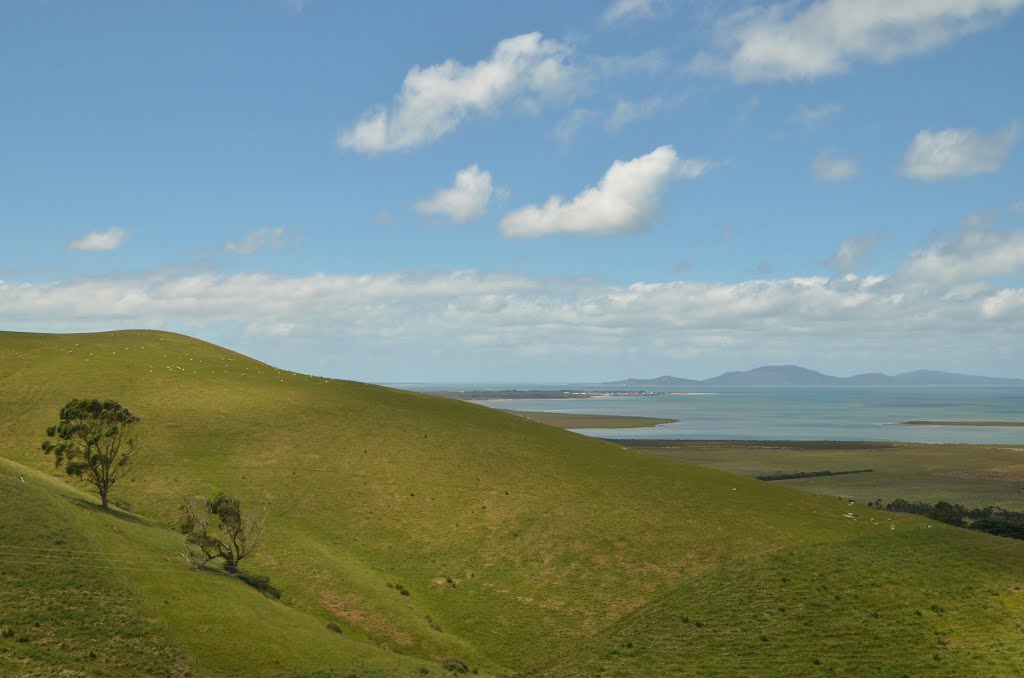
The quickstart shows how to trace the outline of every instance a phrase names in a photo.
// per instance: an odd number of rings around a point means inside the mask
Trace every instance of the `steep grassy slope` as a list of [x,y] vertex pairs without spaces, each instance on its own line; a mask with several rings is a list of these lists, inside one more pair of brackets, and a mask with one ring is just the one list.
[[0,629],[0,675],[85,675],[120,676],[209,674],[248,675],[309,672],[331,667],[358,669],[361,675],[414,675],[424,663],[397,656],[329,632],[318,620],[270,599],[225,575],[195,572],[181,559],[182,541],[178,535],[143,518],[118,510],[102,511],[92,498],[47,476],[6,460],[0,460]]
[[[871,522],[867,510],[858,522],[846,517],[847,504],[711,470],[651,457],[476,405],[354,383],[290,374],[197,340],[167,333],[132,331],[89,335],[0,334],[0,455],[52,475],[53,470],[37,446],[60,406],[71,397],[115,398],[141,417],[145,459],[135,480],[114,489],[143,515],[169,523],[183,494],[223,489],[271,509],[265,546],[251,568],[268,573],[285,594],[278,604],[247,591],[256,603],[286,610],[319,632],[308,643],[320,647],[323,625],[334,620],[345,629],[346,653],[371,661],[382,650],[430,660],[453,655],[489,670],[539,669],[561,674],[672,675],[666,667],[731,667],[757,674],[852,666],[873,667],[903,659],[909,648],[927,649],[932,673],[971,663],[1001,674],[1021,643],[1017,624],[994,613],[1022,611],[1012,587],[1021,582],[1024,544],[926,527],[923,521],[902,517],[896,531]],[[183,613],[188,596],[163,598],[160,586],[141,576],[133,580],[152,619],[201,672],[232,673],[219,656],[202,608]],[[878,601],[923,606],[911,591],[928,592],[951,611],[942,616],[946,662],[931,659],[930,617],[905,637],[846,616]],[[729,612],[718,601],[751,602],[750,614],[780,608],[799,612],[772,618],[762,641],[755,622]],[[908,553],[927,562],[969,566],[972,591],[954,587],[954,572],[904,565]],[[817,605],[816,586],[834,577],[847,595],[848,609]],[[696,614],[711,632],[702,640],[674,622]],[[272,643],[251,642],[246,654],[270,667]],[[4,509],[3,523],[21,525],[16,511]],[[973,629],[985,629],[986,643],[974,646]],[[973,558],[978,550],[1002,554],[997,558]],[[856,566],[837,572],[849,553]],[[246,608],[237,619],[264,613]]]

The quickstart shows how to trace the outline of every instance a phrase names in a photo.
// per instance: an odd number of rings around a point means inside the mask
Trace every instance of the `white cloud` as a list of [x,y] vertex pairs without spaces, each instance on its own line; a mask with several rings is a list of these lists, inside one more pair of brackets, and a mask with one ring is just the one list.
[[[417,373],[434,350],[450,351],[452,358],[439,364],[433,378],[470,378],[499,369],[520,379],[563,376],[564,366],[594,355],[593,370],[630,356],[645,355],[651,362],[680,357],[733,365],[782,358],[819,362],[864,357],[944,368],[954,356],[998,356],[999,365],[1024,365],[1024,289],[999,283],[999,277],[1024,271],[1024,229],[1010,232],[973,231],[911,254],[893,274],[882,276],[837,275],[728,282],[673,281],[612,284],[593,279],[542,278],[463,271],[432,275],[393,274],[276,276],[263,274],[166,273],[140,277],[76,279],[40,284],[0,282],[0,314],[8,330],[81,331],[128,327],[162,327],[227,341],[265,357],[279,350],[290,366],[320,373],[319,357],[343,347],[347,362],[333,365],[332,374],[375,376],[365,367],[370,360],[379,376]],[[160,369],[159,354],[150,357]]]
[[573,50],[569,45],[534,32],[499,41],[490,58],[468,66],[451,59],[439,64],[422,68],[416,65],[407,73],[393,106],[389,109],[381,107],[367,112],[355,126],[340,133],[336,142],[343,148],[366,153],[402,150],[432,142],[453,131],[463,120],[474,114],[494,113],[503,105],[517,99],[526,106],[545,99],[567,96],[573,89],[575,68],[568,62]]
[[982,312],[986,318],[993,319],[999,318],[1024,311],[1024,289],[1016,288],[1018,289],[1002,289],[984,300],[982,304]]
[[429,199],[415,203],[414,209],[421,214],[436,214],[445,216],[455,223],[464,223],[481,217],[486,212],[487,206],[494,191],[490,172],[480,170],[475,163],[457,172],[453,186],[442,190]]
[[998,171],[1019,136],[1018,124],[1013,124],[988,136],[973,129],[948,129],[937,131],[924,130],[918,133],[905,154],[903,172],[910,178],[927,181],[970,176]]
[[901,272],[904,277],[919,284],[938,285],[951,285],[969,281],[983,280],[996,276],[1010,276],[1024,269],[1024,231],[999,231],[986,228],[966,228],[957,238],[911,253],[905,261]]
[[845,158],[837,157],[832,149],[827,149],[820,152],[813,161],[813,175],[821,181],[834,182],[841,182],[850,180],[859,176],[860,170],[856,162]]
[[722,20],[717,31],[719,50],[714,53],[701,52],[690,66],[699,72],[726,72],[737,82],[785,80],[806,80],[846,72],[858,61],[885,63],[904,57],[927,52],[952,42],[965,35],[987,28],[1024,5],[1024,0],[818,0],[814,2],[781,2],[765,7],[745,9]]
[[288,230],[282,226],[275,227],[264,227],[247,233],[241,241],[228,241],[224,246],[224,250],[229,253],[239,255],[251,255],[263,248],[280,249],[285,246],[285,237]]
[[610,235],[641,230],[649,226],[657,211],[659,195],[669,181],[675,178],[696,178],[708,170],[710,162],[693,159],[680,159],[672,146],[661,146],[650,153],[628,161],[617,161],[609,168],[596,187],[589,187],[567,202],[560,196],[552,196],[541,206],[529,205],[507,214],[498,225],[504,236],[530,238],[560,233],[580,235]]
[[842,241],[836,251],[826,263],[827,267],[843,272],[856,271],[863,262],[883,241],[884,237],[881,232],[875,231],[862,238],[850,238]]
[[662,97],[653,97],[648,99],[637,101],[618,99],[614,109],[605,122],[605,128],[611,131],[617,131],[627,124],[652,116],[661,108],[664,103]]
[[603,21],[608,24],[623,20],[638,18],[654,18],[655,14],[655,0],[614,0],[606,9],[602,16]]
[[827,103],[816,107],[799,106],[793,116],[794,120],[809,129],[814,129],[820,126],[828,119],[842,112],[843,108],[837,104],[831,103]]
[[114,250],[121,246],[128,234],[127,230],[117,226],[113,226],[104,231],[93,231],[80,238],[70,241],[67,246],[71,250],[94,252],[102,252]]

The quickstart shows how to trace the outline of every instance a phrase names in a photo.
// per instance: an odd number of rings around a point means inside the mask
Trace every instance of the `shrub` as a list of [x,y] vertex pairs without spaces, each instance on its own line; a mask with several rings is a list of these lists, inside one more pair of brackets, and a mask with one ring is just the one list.
[[134,509],[131,503],[124,499],[118,498],[119,499],[114,499],[111,503],[116,507],[122,510],[130,513],[134,513]]
[[459,673],[464,674],[469,672],[469,667],[467,663],[456,657],[449,657],[442,660],[441,667],[445,670],[454,673]]
[[238,571],[236,577],[263,594],[274,599],[280,599],[281,595],[281,591],[272,585],[271,585],[269,576],[261,574],[251,573],[243,571]]
[[4,627],[0,632],[0,637],[5,638],[12,638],[15,634],[13,630],[9,627]]
[[343,634],[343,630],[337,623],[332,621],[332,622],[327,623],[326,628],[331,631],[338,634]]

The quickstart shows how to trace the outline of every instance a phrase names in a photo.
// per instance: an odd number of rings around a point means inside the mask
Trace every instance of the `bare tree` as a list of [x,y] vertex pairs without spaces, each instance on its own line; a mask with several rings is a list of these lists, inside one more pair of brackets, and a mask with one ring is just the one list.
[[185,557],[194,567],[199,568],[216,559],[222,559],[224,571],[233,576],[237,573],[238,563],[253,553],[259,545],[267,512],[266,507],[256,515],[244,515],[238,498],[219,493],[211,500],[196,496],[186,499],[181,506],[181,532],[186,535],[186,544],[190,547]]
[[81,399],[72,399],[60,410],[58,424],[47,429],[47,435],[55,440],[45,440],[40,447],[47,454],[54,453],[56,467],[64,464],[67,474],[78,476],[93,485],[99,493],[103,508],[108,508],[108,492],[116,481],[126,476],[131,470],[135,460],[136,439],[134,429],[139,419],[117,402]]

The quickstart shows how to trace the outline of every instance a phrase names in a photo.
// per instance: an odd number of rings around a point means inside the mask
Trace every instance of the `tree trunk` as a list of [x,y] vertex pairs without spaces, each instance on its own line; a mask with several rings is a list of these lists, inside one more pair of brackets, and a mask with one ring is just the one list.
[[226,573],[232,576],[237,575],[237,565],[234,559],[230,558],[226,558],[225,561],[224,568],[223,568]]
[[101,498],[102,508],[104,509],[108,509],[108,499],[107,495],[105,492],[101,493]]

